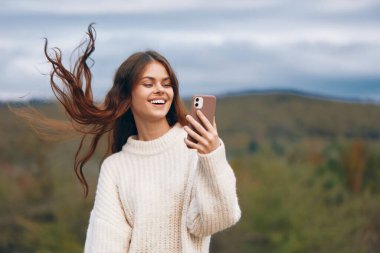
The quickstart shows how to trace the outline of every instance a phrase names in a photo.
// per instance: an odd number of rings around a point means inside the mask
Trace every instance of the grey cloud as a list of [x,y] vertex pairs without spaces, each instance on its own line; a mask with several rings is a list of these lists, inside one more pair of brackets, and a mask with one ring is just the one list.
[[[374,13],[380,9],[380,3],[373,1],[363,1],[359,9],[356,2],[352,6],[332,5],[326,1],[291,1],[270,1],[266,4],[247,3],[251,1],[234,2],[234,9],[227,1],[204,4],[195,1],[191,8],[186,9],[180,6],[155,12],[148,9],[123,13],[107,13],[99,14],[95,11],[84,13],[63,12],[59,14],[50,14],[25,8],[20,12],[14,11],[7,14],[0,10],[0,74],[3,78],[1,85],[5,94],[28,92],[32,86],[37,94],[49,94],[47,79],[37,72],[33,74],[33,63],[39,68],[44,61],[42,52],[43,44],[41,37],[48,37],[50,47],[59,46],[67,57],[84,36],[88,24],[95,21],[98,35],[94,57],[96,63],[93,69],[96,96],[101,97],[110,86],[114,72],[120,63],[132,53],[139,50],[152,49],[158,50],[168,58],[175,68],[181,81],[183,94],[188,95],[196,91],[221,93],[227,91],[250,88],[290,87],[317,90],[327,82],[336,87],[344,85],[338,82],[348,83],[349,90],[354,91],[359,79],[368,84],[361,90],[361,94],[372,95],[364,89],[373,89],[380,75],[376,68],[380,63],[380,17]],[[346,93],[341,89],[323,89],[329,91]],[[27,66],[25,70],[19,69],[23,64]],[[351,1],[338,1],[345,5]]]

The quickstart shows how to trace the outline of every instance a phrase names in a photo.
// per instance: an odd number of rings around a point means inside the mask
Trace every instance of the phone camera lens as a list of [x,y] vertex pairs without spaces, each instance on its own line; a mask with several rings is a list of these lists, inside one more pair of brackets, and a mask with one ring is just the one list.
[[195,103],[195,106],[198,107],[198,103]]
[[199,98],[196,98],[195,101],[198,102],[199,102]]

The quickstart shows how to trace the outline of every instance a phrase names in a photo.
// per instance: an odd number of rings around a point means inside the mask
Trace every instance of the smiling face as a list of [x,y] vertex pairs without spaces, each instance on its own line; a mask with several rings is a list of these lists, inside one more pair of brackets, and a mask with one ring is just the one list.
[[166,116],[171,106],[173,100],[174,94],[170,78],[164,66],[160,63],[156,61],[152,61],[151,63],[147,64],[132,90],[132,98],[131,109],[136,123],[149,121],[152,122],[167,121]]

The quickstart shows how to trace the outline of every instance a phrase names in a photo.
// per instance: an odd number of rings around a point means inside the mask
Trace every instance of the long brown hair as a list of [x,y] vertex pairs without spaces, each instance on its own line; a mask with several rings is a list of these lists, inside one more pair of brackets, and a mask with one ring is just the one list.
[[[93,98],[91,83],[92,79],[92,74],[87,63],[95,49],[96,32],[92,24],[89,24],[87,34],[89,39],[77,47],[77,51],[84,47],[83,52],[75,62],[74,67],[69,70],[62,65],[62,53],[59,48],[52,48],[53,54],[48,53],[48,40],[45,39],[44,53],[48,61],[53,66],[50,75],[50,84],[54,94],[65,110],[70,121],[70,128],[81,134],[81,140],[74,158],[74,170],[84,189],[84,195],[88,196],[88,184],[83,172],[84,165],[93,155],[102,136],[107,133],[107,155],[120,151],[130,135],[138,134],[131,110],[131,98],[132,90],[146,65],[152,61],[156,61],[162,64],[168,73],[174,92],[173,102],[166,117],[170,127],[178,122],[182,125],[186,124],[185,116],[186,112],[179,96],[178,81],[174,72],[166,58],[154,51],[136,52],[129,57],[120,65],[115,74],[112,87],[101,104],[96,105]],[[32,114],[39,116],[38,122],[33,121],[34,125],[43,125],[48,127],[66,129],[50,119],[42,116],[35,110]],[[18,112],[19,115],[31,120],[31,113]],[[90,143],[86,150],[84,143],[89,137]],[[61,81],[57,84],[56,79]]]

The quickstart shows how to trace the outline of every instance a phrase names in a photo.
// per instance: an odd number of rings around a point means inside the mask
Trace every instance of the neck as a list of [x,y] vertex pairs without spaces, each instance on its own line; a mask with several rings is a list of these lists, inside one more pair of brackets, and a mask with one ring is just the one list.
[[148,141],[156,139],[160,137],[169,131],[171,127],[170,126],[165,117],[164,119],[163,119],[159,121],[141,121],[137,120],[135,121],[138,134],[137,135],[137,139],[143,141]]

